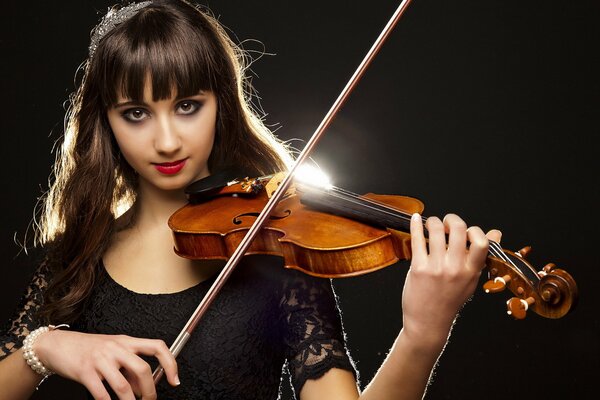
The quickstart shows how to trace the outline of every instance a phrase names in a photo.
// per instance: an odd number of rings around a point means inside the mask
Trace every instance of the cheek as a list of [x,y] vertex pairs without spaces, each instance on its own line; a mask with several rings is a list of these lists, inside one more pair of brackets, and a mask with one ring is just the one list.
[[134,148],[129,141],[127,135],[123,131],[123,127],[122,125],[116,116],[109,112],[108,115],[108,121],[111,129],[111,133],[116,141],[117,149],[126,161],[132,166],[133,157],[132,151]]
[[144,146],[138,140],[134,140],[130,137],[126,135],[115,134],[115,139],[119,150],[122,156],[125,160],[133,169],[138,170],[142,163],[143,150]]
[[196,129],[193,135],[190,139],[193,143],[194,151],[197,154],[202,154],[203,158],[206,159],[209,157],[212,152],[214,144],[216,131],[215,126],[215,122],[212,118],[208,121],[203,121],[204,123]]
[[135,153],[134,155],[126,149],[123,149],[121,146],[120,151],[122,156],[125,161],[133,168],[137,170]]
[[215,136],[215,129],[212,129],[210,133],[205,139],[204,147],[205,147],[207,155],[211,155],[214,146]]

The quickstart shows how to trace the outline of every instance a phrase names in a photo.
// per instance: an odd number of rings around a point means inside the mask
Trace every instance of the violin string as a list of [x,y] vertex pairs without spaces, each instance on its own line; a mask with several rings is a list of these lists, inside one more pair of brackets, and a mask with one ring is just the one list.
[[490,253],[498,258],[502,259],[513,267],[513,268],[524,276],[528,276],[530,278],[526,278],[533,282],[537,277],[537,280],[541,279],[537,272],[529,265],[525,264],[528,269],[533,273],[529,274],[525,274],[521,268],[515,264],[511,258],[508,255],[501,247],[499,243],[490,240]]
[[[328,190],[320,188],[313,188],[317,191],[323,192],[332,197],[336,198],[343,199],[353,204],[362,206],[368,209],[380,212],[392,217],[398,218],[405,222],[409,222],[411,217],[409,214],[384,204],[361,196],[345,189],[333,186]],[[502,260],[514,268],[514,270],[522,273],[522,271],[507,254],[498,242],[489,239],[488,254]],[[422,216],[421,217],[424,225],[427,219],[428,218]],[[539,276],[533,270],[535,277]]]
[[[411,219],[411,215],[400,210],[398,210],[374,200],[362,197],[354,193],[344,189],[336,187],[332,187],[331,189],[334,193],[329,193],[332,197],[343,198],[352,203],[358,205],[362,205],[368,209],[378,211],[392,217],[398,218],[404,222],[409,223]],[[428,218],[422,217],[423,224]]]
[[514,263],[506,254],[499,244],[499,243],[496,242],[491,240],[489,242],[489,253],[490,253],[494,256],[503,260],[506,262],[510,263],[513,267],[518,268]]
[[[342,198],[354,204],[363,206],[368,209],[375,210],[400,219],[406,222],[410,221],[410,215],[406,213],[370,199],[365,198],[345,189],[333,186],[329,191],[321,189],[316,189],[325,192],[329,195],[336,198]],[[500,245],[500,244],[494,241],[490,240],[488,253],[512,265],[515,269],[520,270],[516,264],[509,258]],[[426,217],[421,217],[424,224],[427,219]]]
[[529,277],[532,281],[537,278],[538,281],[540,279],[540,275],[538,273],[532,266],[527,263],[523,261],[523,263],[526,268],[526,270],[530,271],[532,273],[526,273],[525,274],[524,269],[518,267],[512,260],[506,252],[502,249],[498,243],[494,243],[496,247],[500,248],[500,251],[503,256],[504,257],[499,257],[505,260],[513,266],[513,267],[524,275]]
[[[333,189],[337,192],[346,195],[348,195],[350,199],[354,198],[360,200],[355,202],[355,204],[360,204],[360,202],[369,203],[376,207],[369,207],[379,210],[377,211],[388,212],[385,210],[393,210],[389,213],[396,211],[400,218],[404,218],[409,219],[408,214],[385,205],[374,201],[370,199],[364,198],[356,194],[341,188],[334,187]],[[490,253],[498,258],[510,263],[516,267],[510,258],[506,254],[498,243],[490,240]],[[406,214],[406,217],[401,216]],[[424,217],[422,218],[425,220],[427,219]]]
[[344,198],[353,204],[362,205],[367,208],[373,210],[379,211],[384,213],[390,216],[396,217],[404,221],[410,221],[410,215],[404,212],[366,198],[360,196],[354,193],[344,189],[336,187],[332,188],[333,193],[327,193],[335,197],[340,198]]

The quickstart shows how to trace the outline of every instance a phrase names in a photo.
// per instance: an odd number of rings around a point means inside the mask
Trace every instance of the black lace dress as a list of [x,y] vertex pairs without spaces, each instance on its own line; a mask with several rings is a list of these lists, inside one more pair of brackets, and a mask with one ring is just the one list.
[[[282,369],[286,361],[296,397],[307,379],[316,379],[332,368],[341,368],[356,373],[345,348],[344,337],[334,294],[329,280],[310,277],[296,271],[282,269],[273,258],[253,256],[245,259],[238,267],[201,321],[193,335],[177,358],[181,385],[173,389],[163,377],[158,387],[158,399],[277,399]],[[72,329],[87,333],[124,334],[139,337],[164,339],[168,346],[172,343],[215,279],[210,279],[183,291],[170,294],[139,294],[126,289],[113,280],[101,264],[97,284],[81,318],[72,325]],[[44,323],[37,322],[34,313],[41,303],[42,293],[49,279],[48,272],[43,266],[38,269],[26,294],[21,308],[4,335],[0,337],[0,359],[21,346],[24,335]],[[154,370],[157,360],[147,359]]]

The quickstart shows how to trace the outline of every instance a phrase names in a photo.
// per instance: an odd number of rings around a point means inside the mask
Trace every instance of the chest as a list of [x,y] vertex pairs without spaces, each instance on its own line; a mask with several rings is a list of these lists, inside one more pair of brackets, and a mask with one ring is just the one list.
[[153,294],[165,294],[179,292],[194,286],[218,273],[223,264],[222,262],[189,260],[178,256],[174,252],[172,239],[170,231],[155,231],[143,232],[134,230],[117,234],[103,256],[104,267],[110,277],[124,287],[136,293]]
[[[281,293],[272,282],[236,271],[225,285],[177,359],[182,382],[187,382],[186,390],[193,390],[195,397],[179,397],[170,392],[167,398],[211,398],[208,393],[228,393],[231,398],[243,398],[242,393],[256,393],[257,388],[268,382],[269,393],[277,393],[281,369],[285,359],[282,327],[283,318],[279,302]],[[101,272],[95,289],[77,328],[88,333],[124,334],[136,337],[157,338],[171,345],[213,282],[212,278],[180,292],[167,294],[142,294],[133,292],[117,283],[107,274]],[[156,363],[151,357],[148,361],[154,370]],[[206,393],[206,397],[197,397],[199,393]]]

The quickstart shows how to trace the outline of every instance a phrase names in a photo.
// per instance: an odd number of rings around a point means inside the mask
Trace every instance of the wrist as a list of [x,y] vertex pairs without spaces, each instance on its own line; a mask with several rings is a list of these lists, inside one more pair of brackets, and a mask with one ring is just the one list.
[[53,370],[51,366],[49,355],[53,348],[55,348],[55,340],[56,335],[60,335],[62,333],[57,330],[49,330],[43,334],[38,337],[35,341],[33,345],[33,350],[37,356],[40,362],[48,368],[48,369]]
[[447,342],[450,333],[450,329],[446,330],[420,330],[403,328],[399,335],[398,340],[402,340],[407,347],[411,348],[414,352],[423,353],[438,352],[442,350]]
[[44,326],[34,330],[30,332],[24,340],[23,345],[23,356],[26,362],[31,368],[35,372],[44,377],[50,376],[52,373],[39,359],[37,354],[35,350],[34,351],[34,346],[40,337],[48,333],[49,327]]
[[53,374],[53,372],[46,357],[47,351],[52,348],[51,342],[52,336],[56,334],[56,329],[63,327],[68,327],[68,325],[61,325],[55,326],[51,325],[47,326],[41,327],[29,333],[23,343],[23,356],[27,363],[31,368],[34,371],[45,378]]
[[429,313],[425,316],[421,314],[407,314],[403,315],[403,324],[402,333],[416,346],[432,346],[439,345],[444,346],[448,339],[452,329],[456,321],[457,314],[433,314]]

